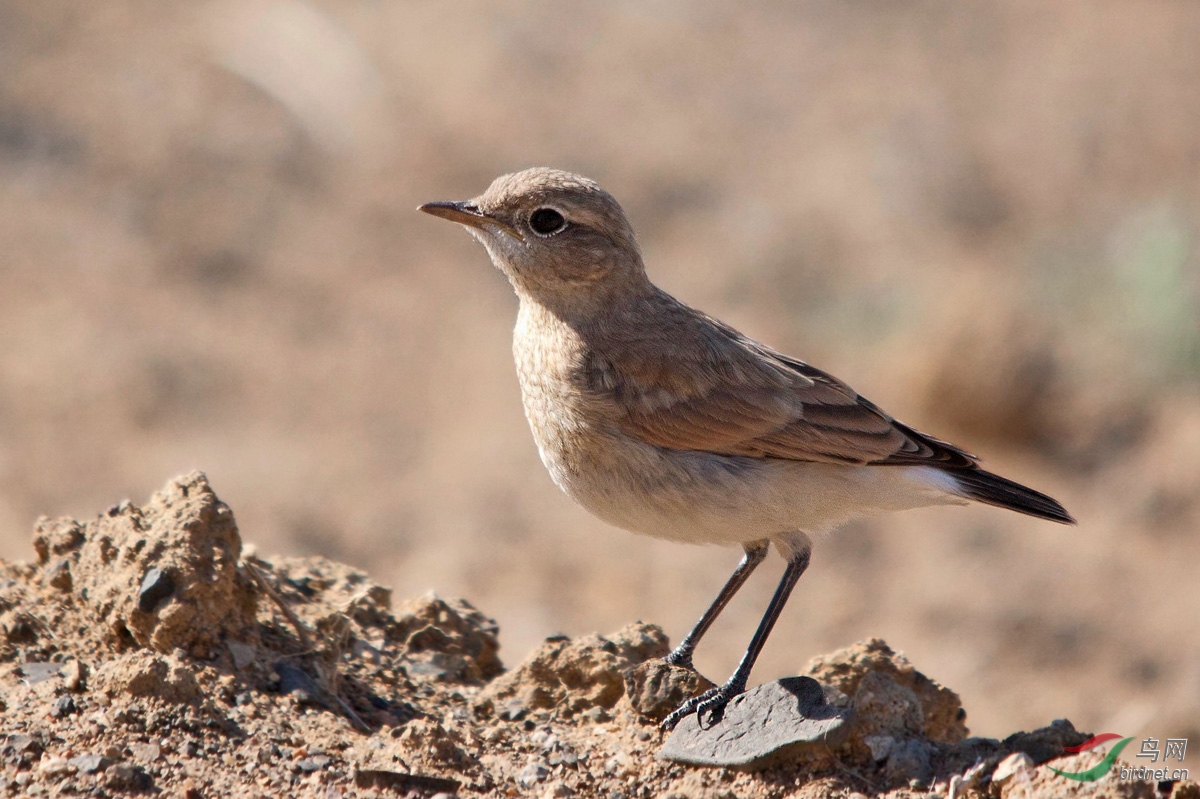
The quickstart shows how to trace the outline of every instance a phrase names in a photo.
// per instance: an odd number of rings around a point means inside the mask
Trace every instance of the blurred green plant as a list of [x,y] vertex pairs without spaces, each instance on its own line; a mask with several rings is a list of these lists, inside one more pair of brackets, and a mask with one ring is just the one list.
[[1134,214],[1114,234],[1111,240],[1109,262],[1118,292],[1114,320],[1131,338],[1141,352],[1149,354],[1166,379],[1200,380],[1200,263],[1191,229],[1174,207],[1163,205]]
[[1099,361],[1091,366],[1120,371],[1129,377],[1152,384],[1200,383],[1200,258],[1191,217],[1175,203],[1164,202],[1135,209],[1109,231],[1075,230],[1060,235],[1033,255],[1029,263],[1035,301],[1043,305],[1048,316],[1063,321],[1075,355]]

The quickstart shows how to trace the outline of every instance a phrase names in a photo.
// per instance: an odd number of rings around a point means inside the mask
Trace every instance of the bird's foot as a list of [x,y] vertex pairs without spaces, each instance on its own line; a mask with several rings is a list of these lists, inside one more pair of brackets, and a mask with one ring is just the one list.
[[732,678],[724,684],[689,699],[664,719],[660,726],[663,731],[673,730],[679,722],[692,713],[697,713],[699,723],[704,724],[703,714],[708,713],[710,722],[714,721],[732,699],[746,690],[745,681]]
[[693,670],[695,670],[692,660],[693,652],[691,648],[678,647],[663,658],[665,662],[671,665]]

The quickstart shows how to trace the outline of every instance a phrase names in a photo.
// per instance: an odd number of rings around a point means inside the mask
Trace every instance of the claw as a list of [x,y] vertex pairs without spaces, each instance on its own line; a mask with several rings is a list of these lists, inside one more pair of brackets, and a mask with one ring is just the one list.
[[668,664],[685,668],[695,670],[692,660],[692,652],[679,649],[675,649],[662,659]]
[[716,688],[687,700],[661,722],[660,727],[664,732],[668,732],[674,729],[681,720],[693,712],[703,698],[704,698]]
[[[664,719],[660,726],[663,731],[671,731],[686,717],[694,712],[699,716],[708,712],[710,723],[732,699],[745,691],[745,685],[743,681],[731,680],[721,685],[689,699]],[[697,719],[702,722],[702,718]]]

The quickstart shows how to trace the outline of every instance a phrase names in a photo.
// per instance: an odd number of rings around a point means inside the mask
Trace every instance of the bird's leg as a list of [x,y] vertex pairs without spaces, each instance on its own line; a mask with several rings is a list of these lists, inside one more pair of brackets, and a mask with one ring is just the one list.
[[805,547],[792,554],[781,580],[755,633],[743,657],[731,677],[722,685],[688,700],[666,718],[661,725],[664,730],[671,730],[685,717],[691,713],[718,712],[732,699],[745,690],[749,674],[785,604],[794,586],[809,564],[810,549]]
[[767,540],[744,544],[744,556],[722,589],[692,629],[682,640],[677,647],[664,658],[670,664],[693,669],[692,658],[695,647],[721,612],[755,569],[765,559],[768,549]]

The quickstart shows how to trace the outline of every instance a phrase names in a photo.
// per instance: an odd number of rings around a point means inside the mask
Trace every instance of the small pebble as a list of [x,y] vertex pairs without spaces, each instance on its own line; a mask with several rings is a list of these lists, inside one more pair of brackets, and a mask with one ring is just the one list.
[[152,763],[159,759],[161,755],[161,746],[151,743],[132,743],[129,747],[135,760],[145,763]]
[[86,690],[87,666],[78,660],[72,660],[61,669],[61,673],[64,679],[64,684],[67,690],[78,693]]
[[379,664],[382,659],[382,652],[376,647],[361,639],[355,639],[352,645],[351,651],[354,657],[363,660],[367,660],[374,664]]
[[38,766],[39,771],[51,777],[63,776],[75,770],[75,767],[70,764],[66,759],[59,757],[46,757],[41,760]]
[[81,774],[92,774],[107,769],[113,762],[102,755],[96,754],[85,754],[73,758],[69,761]]
[[302,704],[316,702],[320,692],[316,682],[301,668],[291,663],[284,661],[275,665],[275,672],[279,674],[278,690],[281,694],[290,695]]
[[572,750],[565,750],[551,755],[548,759],[549,765],[556,766],[560,764],[567,766],[574,766],[580,759],[579,755]]
[[1027,754],[1023,752],[1015,752],[1002,760],[996,767],[991,778],[992,784],[1000,785],[1022,770],[1037,768],[1034,760]]
[[255,646],[235,641],[227,641],[226,645],[230,653],[234,663],[235,668],[240,671],[252,664],[257,656],[257,649]]
[[417,660],[406,664],[407,671],[412,675],[439,680],[453,676],[453,671],[444,664],[431,660]]
[[105,772],[107,787],[114,790],[145,791],[153,788],[153,779],[144,769],[127,763],[118,763],[108,768]]
[[167,572],[159,568],[155,567],[146,572],[140,587],[138,597],[138,610],[147,613],[152,613],[161,601],[171,596],[175,589],[174,580]]
[[888,735],[879,734],[877,735],[869,735],[863,736],[863,741],[870,750],[872,758],[875,762],[881,762],[887,759],[892,749],[896,742],[892,736]]
[[[529,713],[529,708],[521,698],[514,698],[497,709],[497,717],[506,721],[517,721],[522,719]],[[532,725],[529,729],[533,729]]]
[[16,753],[28,753],[32,755],[39,755],[43,750],[43,746],[40,740],[36,737],[32,735],[21,733],[9,736],[8,743]]
[[331,761],[331,757],[324,755],[318,755],[300,760],[297,765],[301,772],[310,773],[321,770],[327,767]]
[[556,781],[549,784],[542,795],[546,799],[566,799],[574,794],[572,790],[564,783],[560,781]]
[[77,711],[77,707],[72,697],[68,695],[60,697],[54,702],[48,714],[54,718],[62,718],[73,714]]
[[69,561],[65,558],[59,560],[47,569],[48,581],[50,585],[64,592],[70,592],[72,588],[72,579]]
[[524,788],[528,789],[532,787],[543,780],[549,775],[550,771],[546,764],[538,762],[528,764],[518,775],[517,782]]

